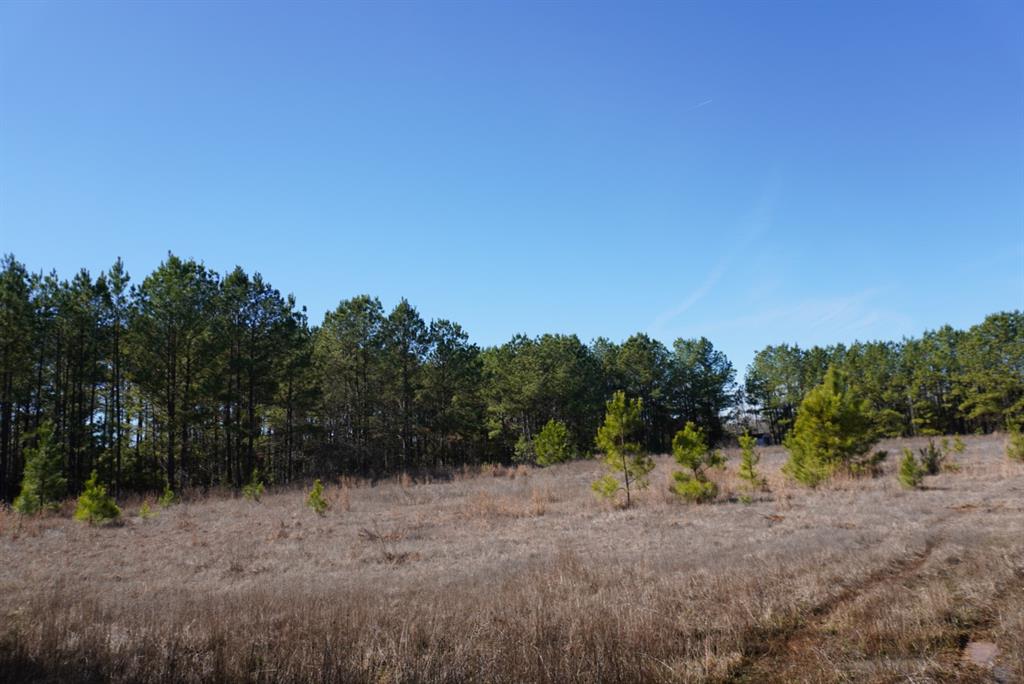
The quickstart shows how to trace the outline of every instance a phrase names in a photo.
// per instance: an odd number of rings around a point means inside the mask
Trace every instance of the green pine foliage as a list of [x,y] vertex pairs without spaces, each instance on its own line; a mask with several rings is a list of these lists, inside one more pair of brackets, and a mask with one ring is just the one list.
[[551,419],[545,425],[535,439],[533,443],[537,464],[544,467],[570,460],[575,456],[573,445],[568,427],[561,421]]
[[534,441],[525,435],[521,435],[516,442],[513,452],[513,461],[516,463],[532,463],[536,461],[536,454]]
[[718,495],[718,486],[707,478],[706,469],[710,467],[721,467],[724,463],[724,458],[720,452],[710,449],[704,432],[691,422],[687,422],[682,430],[677,432],[672,441],[673,454],[675,461],[685,469],[673,472],[673,482],[670,488],[673,493],[690,503],[699,503],[712,500]]
[[168,484],[165,483],[164,488],[157,502],[160,507],[166,508],[172,505],[176,502],[176,497],[173,491]]
[[767,482],[757,469],[760,459],[760,455],[756,450],[756,438],[745,432],[738,439],[741,451],[741,459],[738,471],[738,475],[744,482],[749,492],[762,491],[767,487]]
[[908,448],[904,448],[898,471],[898,478],[900,482],[905,488],[914,489],[919,487],[926,472],[926,468],[919,464],[912,451]]
[[876,468],[881,452],[869,457],[868,453],[877,439],[874,418],[868,402],[860,398],[848,386],[845,377],[831,366],[826,373],[822,383],[810,391],[800,404],[793,429],[783,442],[791,455],[783,469],[786,474],[799,482],[809,486],[817,486],[840,468],[856,475],[869,473]]
[[[616,389],[643,400],[642,427],[631,439],[649,453],[666,453],[680,424],[693,420],[716,444],[724,434],[726,416],[737,406],[736,369],[721,351],[706,339],[678,339],[669,345],[638,332],[621,342],[598,337],[588,345],[572,334],[516,335],[501,345],[478,347],[457,323],[442,319],[426,322],[407,300],[386,312],[379,299],[365,294],[343,300],[320,321],[309,321],[301,305],[256,274],[239,267],[220,274],[196,260],[171,255],[150,273],[132,279],[119,259],[103,273],[80,270],[64,279],[41,264],[31,270],[10,255],[0,258],[0,422],[10,428],[0,448],[0,500],[30,511],[53,506],[58,498],[77,494],[94,465],[114,494],[229,486],[241,491],[258,463],[267,485],[339,474],[387,474],[486,462],[553,462],[565,455],[560,445],[548,454],[536,442],[550,420],[562,421],[569,432],[570,454],[585,454],[604,417],[605,402]],[[847,377],[846,391],[862,400],[872,416],[875,433],[886,436],[988,434],[1018,425],[1024,419],[1024,310],[994,313],[966,330],[951,325],[900,341],[851,342],[809,349],[789,344],[767,347],[756,353],[742,380],[745,399],[776,444],[794,429],[800,403],[823,382],[830,366]],[[798,478],[812,483],[829,476],[836,467],[870,473],[878,463],[870,454],[850,458],[829,425],[789,438],[795,452],[790,468]],[[60,446],[46,470],[67,483],[51,496],[31,462],[39,459],[36,438],[23,439],[37,421],[52,420],[51,444]]]
[[1007,457],[1013,460],[1024,462],[1024,431],[1019,427],[1015,427],[1009,431],[1007,439],[1006,450]]
[[654,467],[654,462],[635,438],[642,426],[643,403],[641,399],[628,399],[623,391],[617,391],[606,404],[605,423],[599,428],[596,439],[597,448],[604,453],[603,462],[609,472],[592,484],[592,488],[599,497],[613,499],[621,489],[625,491],[625,507],[632,506],[632,488],[644,489],[649,485],[647,476]]
[[948,450],[948,439],[943,439],[938,447],[931,438],[927,446],[919,449],[920,457],[920,464],[926,475],[936,475],[940,473],[943,468]]
[[243,488],[243,495],[247,500],[259,502],[265,490],[260,471],[257,467],[253,471],[249,482]]
[[14,509],[24,514],[33,514],[41,510],[56,509],[67,490],[66,480],[63,476],[63,458],[58,445],[53,438],[53,424],[49,421],[44,421],[34,433],[36,445],[25,449],[25,465],[20,494],[14,501]]
[[963,453],[966,446],[963,440],[959,435],[955,435],[952,444],[952,450],[958,455]]
[[85,521],[91,524],[102,524],[116,521],[120,519],[121,513],[113,498],[108,494],[104,485],[98,482],[98,473],[94,470],[85,484],[85,488],[77,501],[77,507],[74,514],[76,520]]
[[140,507],[138,514],[141,519],[147,520],[156,516],[156,512],[153,510],[148,501],[144,501]]
[[670,490],[680,498],[690,503],[701,503],[713,500],[718,494],[718,486],[704,476],[694,475],[685,471],[676,471],[672,473],[673,481]]
[[320,479],[316,479],[310,492],[306,500],[306,504],[319,516],[324,516],[329,507],[329,502],[323,497],[324,487]]

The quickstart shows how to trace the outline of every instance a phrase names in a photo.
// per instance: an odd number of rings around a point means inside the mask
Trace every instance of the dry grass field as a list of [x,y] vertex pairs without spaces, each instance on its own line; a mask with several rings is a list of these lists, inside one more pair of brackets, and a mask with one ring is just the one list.
[[779,471],[785,454],[776,448],[761,450],[771,490],[747,504],[737,501],[736,453],[730,452],[729,470],[715,475],[723,491],[717,503],[681,505],[666,494],[671,460],[660,458],[650,486],[631,510],[616,510],[594,500],[588,485],[600,470],[596,462],[579,462],[546,470],[489,468],[434,482],[333,483],[326,489],[332,508],[322,519],[304,506],[305,490],[271,491],[258,503],[218,493],[172,506],[147,521],[135,516],[141,501],[125,502],[126,524],[99,529],[59,516],[23,520],[9,511],[0,515],[0,681],[136,681],[616,682],[1024,682],[1024,466],[1005,459],[1002,436],[968,437],[966,452],[953,457],[960,470],[927,478],[925,490],[904,491],[894,476],[900,446],[921,446],[922,440],[890,440],[886,475],[877,479],[837,481],[813,491],[786,482]]

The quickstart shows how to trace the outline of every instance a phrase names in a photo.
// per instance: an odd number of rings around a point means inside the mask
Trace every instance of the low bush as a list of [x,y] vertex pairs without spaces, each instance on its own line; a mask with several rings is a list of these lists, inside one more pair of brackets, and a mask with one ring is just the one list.
[[249,482],[243,488],[243,496],[248,500],[258,502],[263,494],[265,489],[259,470],[257,467],[253,472]]
[[98,473],[94,470],[85,484],[85,489],[78,499],[74,516],[76,520],[85,521],[91,524],[102,524],[120,520],[121,512],[114,500],[107,492],[105,486],[98,482]]
[[925,473],[925,468],[919,463],[910,449],[904,448],[903,453],[898,472],[898,478],[900,482],[905,488],[914,489],[919,487]]
[[1007,456],[1012,460],[1024,462],[1024,431],[1019,427],[1010,430],[1007,440],[1006,451]]
[[306,500],[306,504],[319,516],[324,516],[329,506],[328,501],[323,497],[324,488],[322,483],[318,478],[314,482],[313,487]]
[[711,450],[708,446],[704,433],[691,422],[687,422],[683,429],[676,433],[673,439],[673,455],[677,463],[683,466],[687,469],[673,472],[672,492],[681,498],[692,503],[700,503],[712,500],[719,494],[717,484],[708,480],[705,472],[708,467],[720,467],[724,465],[724,458],[720,452]]
[[563,422],[551,419],[545,425],[533,441],[533,446],[536,462],[540,466],[548,466],[570,460],[574,457],[572,442],[568,428]]

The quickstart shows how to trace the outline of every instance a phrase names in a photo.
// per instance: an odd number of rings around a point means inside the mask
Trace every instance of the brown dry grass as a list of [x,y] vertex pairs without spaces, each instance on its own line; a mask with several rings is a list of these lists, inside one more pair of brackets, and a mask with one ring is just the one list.
[[[376,486],[351,480],[327,486],[331,510],[322,519],[303,506],[304,490],[272,492],[258,504],[222,494],[174,506],[148,521],[133,516],[120,528],[94,528],[59,517],[25,519],[0,511],[0,681],[529,681],[946,682],[1024,681],[1024,466],[1005,459],[1001,437],[978,437],[956,458],[961,470],[927,478],[927,490],[907,492],[898,487],[890,462],[884,478],[837,481],[814,492],[791,485],[779,473],[784,454],[767,448],[762,463],[772,489],[745,505],[729,498],[740,491],[733,452],[727,472],[714,474],[723,492],[716,504],[686,507],[665,494],[671,460],[661,457],[651,485],[631,510],[614,510],[593,500],[589,488],[599,465],[584,461],[546,470],[467,468],[447,482],[424,483],[402,478]],[[999,648],[993,667],[978,666],[962,656],[968,642],[991,641]],[[911,439],[882,445],[894,453]],[[125,503],[131,516],[142,501]]]

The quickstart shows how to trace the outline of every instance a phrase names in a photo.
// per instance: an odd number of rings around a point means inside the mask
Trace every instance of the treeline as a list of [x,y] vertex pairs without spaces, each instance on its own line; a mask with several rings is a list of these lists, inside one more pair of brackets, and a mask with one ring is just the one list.
[[1024,418],[1024,313],[1018,311],[991,315],[965,332],[948,326],[899,342],[872,342],[805,349],[785,344],[767,347],[757,353],[745,376],[745,396],[750,408],[764,419],[764,430],[780,443],[795,421],[797,407],[810,390],[822,382],[829,367],[834,367],[849,379],[853,392],[869,401],[881,436],[902,436],[976,433],[1016,427]]
[[343,301],[317,325],[310,325],[304,310],[257,275],[238,268],[221,276],[198,262],[170,255],[153,273],[134,285],[120,260],[96,278],[83,269],[70,280],[28,270],[12,256],[4,257],[0,279],[0,498],[10,502],[18,492],[27,451],[44,423],[62,454],[69,493],[79,492],[93,470],[116,492],[221,485],[238,487],[257,478],[277,482],[343,473],[377,476],[401,470],[448,467],[487,461],[532,460],[535,436],[552,419],[565,425],[575,450],[589,454],[609,397],[619,390],[642,401],[641,434],[648,451],[668,451],[673,434],[690,421],[714,443],[721,441],[730,424],[761,416],[777,440],[787,431],[802,395],[821,380],[829,363],[843,366],[874,405],[890,434],[992,430],[1024,413],[1024,330],[1021,313],[997,314],[967,332],[945,329],[897,344],[875,343],[804,351],[787,345],[759,352],[741,388],[731,362],[706,339],[676,340],[671,349],[641,333],[619,344],[601,337],[586,345],[574,335],[516,336],[501,346],[480,349],[457,323],[441,319],[426,322],[405,299],[388,312],[376,298],[364,295]]

